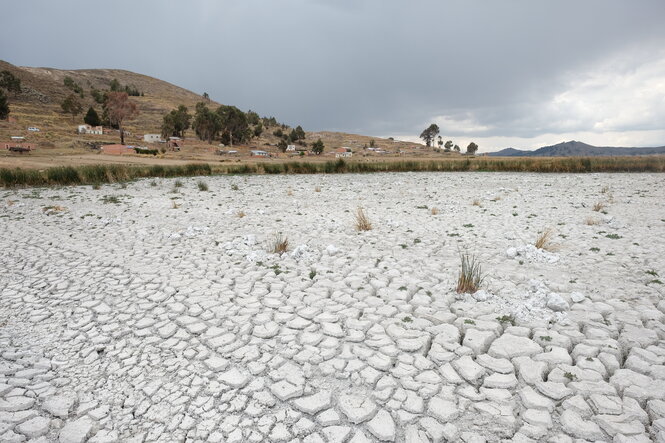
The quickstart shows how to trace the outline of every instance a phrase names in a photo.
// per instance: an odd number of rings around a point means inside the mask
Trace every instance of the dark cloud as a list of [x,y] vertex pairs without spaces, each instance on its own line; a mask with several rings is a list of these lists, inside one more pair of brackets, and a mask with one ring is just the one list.
[[[158,77],[197,92],[207,91],[213,98],[314,130],[327,129],[380,135],[397,134],[417,135],[425,124],[439,117],[453,133],[483,136],[531,137],[549,131],[594,131],[600,122],[584,117],[573,123],[566,121],[566,105],[573,109],[588,98],[577,77],[593,72],[599,66],[645,47],[665,47],[665,1],[643,0],[638,3],[615,0],[558,1],[518,0],[487,2],[420,0],[409,2],[379,0],[340,1],[306,0],[260,1],[115,1],[102,7],[88,1],[23,1],[4,4],[0,30],[3,46],[0,57],[16,64],[74,68],[118,67]],[[616,69],[617,75],[654,61],[653,54]],[[579,102],[555,101],[571,89]],[[614,81],[612,67],[603,72],[608,82]],[[635,128],[654,127],[643,122],[634,122]]]

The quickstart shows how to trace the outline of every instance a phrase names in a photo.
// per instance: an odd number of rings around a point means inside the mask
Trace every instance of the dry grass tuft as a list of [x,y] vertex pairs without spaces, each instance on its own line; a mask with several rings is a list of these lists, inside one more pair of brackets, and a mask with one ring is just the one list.
[[268,252],[278,254],[282,254],[288,251],[289,247],[289,243],[288,238],[281,233],[276,233],[273,237],[269,242],[268,248]]
[[598,212],[602,211],[606,206],[604,202],[599,202],[595,203],[592,209],[593,211]]
[[479,199],[474,199],[472,203],[473,206],[479,206],[480,208],[481,204],[481,203]]
[[12,206],[18,201],[13,200],[7,200],[7,206]]
[[554,234],[554,229],[549,228],[539,235],[534,244],[535,248],[542,249],[548,251],[554,251],[557,246],[552,242],[552,238]]
[[236,215],[238,218],[242,218],[246,216],[246,213],[243,211],[241,210],[237,212]]
[[172,203],[172,209],[178,209],[180,206],[181,205],[175,202],[177,201],[173,200]]
[[320,186],[316,186],[314,190],[316,191],[314,192],[321,192],[321,188]]
[[48,215],[57,214],[55,213],[66,211],[66,208],[58,205],[54,205],[50,206],[43,207],[43,211]]
[[458,283],[456,289],[457,293],[476,293],[484,281],[484,275],[481,267],[476,257],[465,252],[460,254],[461,262],[461,267],[458,279]]
[[598,219],[591,217],[587,217],[585,221],[585,224],[588,225],[593,226],[591,225],[596,225],[600,224],[600,221]]
[[601,193],[605,194],[609,192],[610,191],[610,187],[606,185],[602,187],[601,192]]
[[430,211],[431,215],[437,215],[441,212],[440,211],[438,208],[434,207],[432,207]]
[[288,196],[293,196],[293,190],[290,188],[288,188],[287,193]]
[[355,226],[356,230],[361,231],[367,231],[372,229],[372,225],[368,217],[362,207],[358,207],[355,216]]

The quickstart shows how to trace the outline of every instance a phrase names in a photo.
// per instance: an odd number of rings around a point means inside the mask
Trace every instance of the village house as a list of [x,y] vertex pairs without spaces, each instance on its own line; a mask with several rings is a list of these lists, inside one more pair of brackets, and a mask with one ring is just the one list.
[[163,143],[166,141],[162,139],[161,134],[144,134],[143,139],[144,142],[151,143]]
[[347,158],[352,156],[352,149],[348,147],[342,147],[335,150],[335,157],[338,158]]
[[16,142],[10,143],[3,143],[2,146],[5,150],[12,152],[16,152],[21,153],[28,152],[32,151],[36,149],[36,144],[32,143]]
[[103,135],[103,127],[101,126],[94,126],[94,127],[88,124],[84,124],[82,125],[78,125],[77,133],[80,134],[84,134]]
[[102,153],[112,155],[120,155],[127,154],[136,152],[130,146],[118,144],[114,144],[108,145],[101,146]]
[[268,152],[260,150],[253,150],[250,152],[252,157],[268,157],[270,156]]
[[285,152],[295,152],[296,150],[296,145],[287,145]]

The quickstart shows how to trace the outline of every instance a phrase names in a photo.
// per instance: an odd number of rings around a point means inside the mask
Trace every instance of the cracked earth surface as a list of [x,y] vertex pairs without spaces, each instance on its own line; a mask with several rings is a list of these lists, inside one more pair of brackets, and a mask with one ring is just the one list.
[[[117,186],[0,190],[0,441],[80,442],[147,441],[236,442],[495,441],[665,441],[665,304],[661,280],[665,274],[665,181],[663,175],[641,174],[550,175],[485,173],[450,174],[406,173],[373,175],[206,177],[210,192],[199,191],[196,178],[144,180]],[[455,293],[460,250],[476,254],[486,273],[484,288],[475,294]],[[369,232],[355,232],[352,214],[362,205],[375,227]],[[292,248],[282,256],[266,252],[276,231],[287,236]],[[553,227],[557,247],[549,252],[532,247],[537,235]],[[605,205],[601,212],[591,209],[599,201]]]

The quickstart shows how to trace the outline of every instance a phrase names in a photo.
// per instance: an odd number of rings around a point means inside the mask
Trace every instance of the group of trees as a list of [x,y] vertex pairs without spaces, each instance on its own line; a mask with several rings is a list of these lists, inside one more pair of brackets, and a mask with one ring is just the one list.
[[[421,133],[420,137],[425,143],[427,147],[433,146],[434,140],[438,138],[437,142],[440,151],[443,145],[445,152],[450,152],[453,150],[457,152],[461,151],[460,147],[449,140],[444,143],[442,138],[439,134],[439,126],[433,123]],[[478,145],[472,141],[467,147],[466,154],[473,155],[478,151]]]
[[186,106],[180,105],[178,108],[173,110],[168,114],[163,117],[163,121],[161,129],[161,134],[164,139],[172,136],[179,137],[183,137],[186,130],[190,128],[192,115],[191,117]]
[[[210,110],[205,102],[200,102],[196,106],[192,127],[199,138],[210,143],[214,140],[219,140],[223,143],[231,146],[235,143],[241,143],[249,141],[252,137],[260,135],[262,131],[261,123],[256,113],[249,112],[245,113],[236,107],[232,106],[223,105],[219,107],[214,111]],[[169,129],[169,121],[173,118],[169,115],[179,115],[173,111],[164,118],[164,122],[162,128],[163,134],[165,129]],[[187,113],[186,107],[182,106],[179,109],[184,120]]]
[[15,95],[22,91],[20,79],[7,70],[3,70],[0,74],[0,121],[8,118],[10,111],[8,102],[8,98],[5,92],[14,94]]
[[120,82],[116,79],[113,79],[110,83],[110,92],[124,92],[131,96],[143,96],[144,94],[140,91],[139,91],[137,87],[133,85],[128,85],[122,86]]

